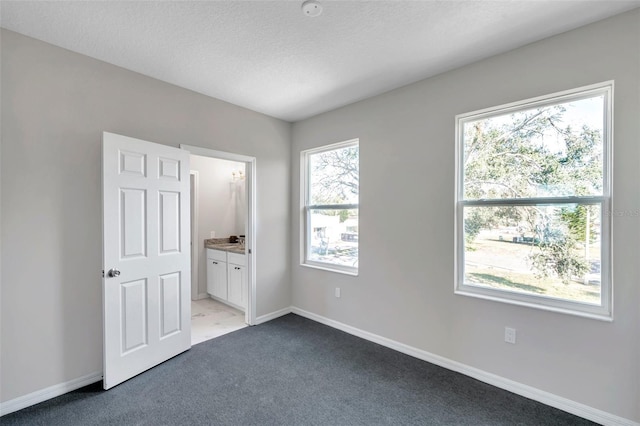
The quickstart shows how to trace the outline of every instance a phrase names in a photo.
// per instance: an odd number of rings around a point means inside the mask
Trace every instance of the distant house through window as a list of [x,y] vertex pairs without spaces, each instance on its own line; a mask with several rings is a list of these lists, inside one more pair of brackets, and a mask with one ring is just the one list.
[[613,82],[609,82],[456,116],[457,148],[456,235],[456,293],[597,318],[611,319],[610,186]]
[[301,261],[303,265],[352,274],[358,274],[358,242],[359,228],[358,224],[359,206],[359,149],[358,140],[351,140],[302,152],[302,172],[301,180],[304,192],[302,209],[303,223]]

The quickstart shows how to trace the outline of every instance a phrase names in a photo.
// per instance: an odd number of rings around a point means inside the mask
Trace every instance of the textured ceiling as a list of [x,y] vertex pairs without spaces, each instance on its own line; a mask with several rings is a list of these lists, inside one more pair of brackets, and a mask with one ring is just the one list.
[[321,1],[325,12],[314,19],[303,15],[300,1],[4,1],[0,1],[0,26],[197,92],[289,121],[297,121],[389,90],[640,6],[640,0],[626,1],[557,1],[536,0],[522,1]]

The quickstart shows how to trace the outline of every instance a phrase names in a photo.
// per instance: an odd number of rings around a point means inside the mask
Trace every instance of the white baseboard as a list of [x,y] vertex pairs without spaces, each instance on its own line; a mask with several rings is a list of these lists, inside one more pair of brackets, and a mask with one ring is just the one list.
[[254,325],[258,325],[274,319],[288,314],[292,312],[292,308],[291,307],[287,307],[277,311],[264,315],[257,317],[255,321]]
[[[14,412],[64,394],[96,382],[102,380],[103,376],[102,372],[97,372],[63,383],[57,384],[5,402],[0,402],[0,416]],[[258,317],[254,325],[257,325],[291,313],[291,307],[287,307],[277,311]],[[197,299],[202,299],[211,297],[206,293],[199,294]]]
[[553,407],[606,426],[640,426],[639,423],[612,414],[536,388],[516,382],[494,374],[409,346],[404,344],[336,321],[293,306],[290,310],[293,313],[389,348],[476,379],[483,382]]
[[209,298],[209,294],[205,292],[206,293],[200,293],[192,300],[199,300]]
[[4,402],[0,403],[0,416],[8,414],[53,398],[102,380],[103,376],[102,372],[95,372],[88,375],[66,382],[54,385],[26,395]]
[[[606,426],[640,426],[639,423],[612,414],[505,378],[401,343],[295,307],[288,307],[256,318],[255,325],[269,321],[289,313],[293,313],[400,352],[468,376],[497,387],[559,409]],[[11,413],[72,391],[96,382],[102,380],[102,372],[96,372],[67,382],[59,384],[4,402],[0,403],[0,416]]]

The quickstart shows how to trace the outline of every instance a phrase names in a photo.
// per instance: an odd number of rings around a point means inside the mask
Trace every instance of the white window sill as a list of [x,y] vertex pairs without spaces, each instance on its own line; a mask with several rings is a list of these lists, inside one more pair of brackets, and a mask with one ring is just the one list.
[[596,312],[598,309],[603,311],[606,309],[602,307],[593,306],[593,311],[589,312],[589,308],[582,310],[577,306],[582,304],[557,299],[515,294],[507,292],[503,292],[503,294],[495,294],[490,290],[470,288],[467,285],[462,288],[458,288],[453,291],[457,295],[468,296],[498,302],[510,304],[565,314],[603,321],[609,322],[613,322],[613,315],[609,312]]
[[351,268],[347,269],[343,269],[337,266],[332,265],[328,264],[305,263],[301,263],[300,266],[306,267],[308,268],[322,270],[330,272],[338,273],[351,276],[358,276],[359,273],[357,269]]

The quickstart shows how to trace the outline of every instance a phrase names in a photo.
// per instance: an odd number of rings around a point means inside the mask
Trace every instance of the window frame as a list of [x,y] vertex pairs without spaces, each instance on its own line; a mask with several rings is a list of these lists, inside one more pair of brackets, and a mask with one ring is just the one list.
[[[344,265],[340,265],[328,262],[322,262],[308,259],[311,249],[311,219],[310,215],[312,210],[357,209],[359,214],[359,198],[357,204],[343,204],[311,205],[310,202],[310,157],[315,154],[356,146],[359,148],[359,138],[354,138],[346,141],[335,143],[301,151],[300,159],[301,163],[301,212],[300,265],[302,266],[355,276],[359,273],[359,266],[352,267]],[[358,219],[358,229],[360,227]]]
[[[613,157],[613,105],[614,81],[607,81],[591,85],[457,115],[455,117],[455,205],[455,223],[454,294],[473,297],[568,314],[607,321],[613,321],[612,245],[611,200]],[[601,196],[577,196],[493,199],[464,199],[464,127],[465,123],[535,108],[565,103],[593,97],[604,95],[603,104],[603,188]],[[472,206],[517,206],[559,205],[563,204],[601,205],[601,288],[600,306],[571,300],[465,284],[465,251],[464,208]]]

